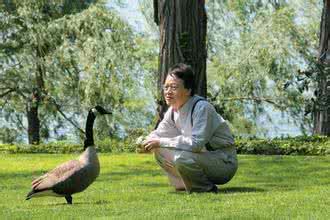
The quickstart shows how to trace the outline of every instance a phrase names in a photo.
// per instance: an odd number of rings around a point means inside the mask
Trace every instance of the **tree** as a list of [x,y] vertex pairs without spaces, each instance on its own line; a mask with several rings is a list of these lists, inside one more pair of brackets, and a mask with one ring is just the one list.
[[44,99],[48,95],[45,79],[47,74],[46,59],[56,48],[60,43],[60,34],[48,27],[53,21],[66,15],[76,13],[87,8],[92,1],[88,3],[84,1],[61,1],[57,3],[42,0],[36,1],[24,1],[22,2],[13,0],[11,1],[3,1],[1,7],[1,16],[7,19],[2,20],[1,31],[3,40],[1,46],[4,50],[1,52],[4,69],[1,75],[3,87],[0,89],[6,91],[0,95],[11,100],[16,99],[25,102],[25,107],[27,122],[28,139],[30,144],[38,144],[40,141],[40,123],[39,108]]
[[[154,0],[154,20],[159,27],[160,36],[158,84],[158,91],[162,91],[161,85],[162,86],[166,78],[169,68],[175,64],[181,62],[191,65],[195,73],[195,90],[197,94],[206,97],[207,88],[206,87],[206,60],[207,56],[206,45],[206,34],[207,20],[204,0],[182,0],[178,1],[174,0]],[[158,97],[159,101],[159,122],[163,117],[163,115],[166,110],[166,105],[160,92]]]
[[233,124],[234,133],[245,135],[267,134],[267,130],[260,130],[260,126],[256,126],[256,119],[263,114],[263,120],[276,125],[277,121],[271,121],[270,113],[276,110],[288,114],[291,122],[301,127],[302,132],[309,131],[311,124],[311,119],[305,115],[305,103],[309,100],[310,88],[301,79],[300,69],[304,69],[313,60],[316,53],[317,36],[316,35],[318,22],[315,18],[320,8],[316,1],[260,1],[256,0],[240,1],[217,1],[213,0],[208,2],[209,27],[208,38],[209,57],[208,68],[208,86],[209,96],[213,101],[220,113]]
[[[150,113],[145,109],[141,100],[143,84],[139,80],[144,77],[141,69],[139,56],[145,44],[134,35],[130,27],[115,13],[109,10],[102,4],[89,4],[94,1],[58,1],[54,2],[44,1],[4,1],[10,3],[9,5],[1,4],[0,11],[1,21],[0,30],[1,34],[0,50],[0,96],[1,114],[11,126],[23,131],[29,130],[29,143],[38,143],[40,139],[49,137],[51,131],[60,136],[64,135],[58,130],[65,128],[64,132],[81,131],[78,121],[88,108],[97,104],[111,108],[114,112],[114,120],[108,122],[104,120],[97,123],[97,135],[109,136],[109,130],[107,124],[115,124],[121,128],[132,121],[129,117],[135,117],[135,123],[130,123],[131,128],[140,127],[145,120],[139,119]],[[85,6],[74,5],[75,2],[80,3],[87,2]],[[73,125],[75,129],[68,129],[68,121]]]
[[315,134],[330,136],[330,47],[329,49],[330,41],[330,0],[324,0],[323,3],[324,3],[321,20],[320,29],[319,52],[319,61],[322,65],[321,70],[318,75],[318,89],[317,94],[316,107],[314,113],[314,128],[313,130]]
[[[309,133],[312,127],[311,118],[305,115],[310,105],[310,96],[313,86],[308,86],[302,79],[302,73],[312,60],[315,60],[316,48],[318,38],[316,34],[318,29],[319,22],[316,18],[320,13],[321,6],[319,2],[314,0],[305,1],[301,0],[294,1],[276,0],[262,1],[258,0],[236,1],[223,1],[211,0],[206,2],[208,18],[207,39],[208,58],[207,63],[207,97],[215,106],[217,110],[232,126],[233,131],[238,135],[267,135],[271,130],[257,126],[256,121],[261,116],[266,120],[266,124],[279,125],[278,121],[272,121],[271,115],[274,110],[283,112],[287,117],[288,122],[300,126],[302,133]],[[142,1],[141,8],[151,30],[155,29],[150,20],[152,12],[158,14],[158,8],[152,7],[150,1]],[[159,21],[159,17],[154,17],[153,22]],[[154,1],[154,5],[158,5],[160,1]]]

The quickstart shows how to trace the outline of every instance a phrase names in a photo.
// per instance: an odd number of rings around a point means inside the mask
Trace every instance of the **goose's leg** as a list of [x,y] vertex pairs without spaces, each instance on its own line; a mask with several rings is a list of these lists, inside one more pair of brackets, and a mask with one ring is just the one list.
[[67,202],[67,204],[72,204],[72,196],[71,195],[67,195],[66,197],[65,195],[65,198]]

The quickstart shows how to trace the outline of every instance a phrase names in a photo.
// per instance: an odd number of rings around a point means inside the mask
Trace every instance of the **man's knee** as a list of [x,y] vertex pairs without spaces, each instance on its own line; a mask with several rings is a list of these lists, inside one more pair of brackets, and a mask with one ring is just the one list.
[[175,167],[179,170],[183,169],[188,168],[195,165],[195,161],[190,157],[191,158],[187,157],[183,156],[185,155],[182,155],[175,157],[173,162]]

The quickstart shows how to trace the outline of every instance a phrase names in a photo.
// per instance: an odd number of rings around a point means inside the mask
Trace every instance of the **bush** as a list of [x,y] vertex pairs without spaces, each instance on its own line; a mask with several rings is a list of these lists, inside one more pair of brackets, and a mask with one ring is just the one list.
[[[0,144],[0,153],[79,153],[83,151],[83,143],[79,144],[62,141],[54,142],[44,144],[35,145],[23,144]],[[135,152],[136,146],[135,142],[132,143],[130,142],[135,140],[126,139],[124,140],[107,138],[96,142],[96,147],[98,152],[116,152],[114,153],[123,152]]]
[[82,152],[82,145],[60,141],[59,142],[55,142],[44,144],[35,145],[23,144],[19,144],[13,145],[15,144],[1,144],[0,147],[0,152],[5,153],[75,153]]
[[96,147],[97,145],[98,152],[116,152],[114,153],[123,152],[135,152],[135,149],[136,147],[134,143],[134,140],[127,138],[129,139],[120,140],[122,139],[114,139],[106,138],[106,139],[96,142]]
[[278,138],[270,140],[262,139],[254,139],[250,140],[244,139],[237,139],[235,143],[236,143],[237,149],[239,154],[254,154],[277,155],[330,155],[330,138],[323,136],[299,136],[292,138]]
[[[330,155],[330,137],[314,136],[300,136],[293,138],[279,138],[270,140],[264,139],[236,139],[236,146],[239,154],[253,154],[276,155]],[[83,151],[82,144],[69,143],[64,141],[59,141],[50,143],[37,145],[17,144],[0,144],[0,153],[79,153]],[[103,140],[96,142],[98,152],[112,152],[116,153],[121,152],[136,152],[137,145],[135,136],[132,136],[124,140],[107,138]]]
[[2,127],[0,129],[0,142],[5,143],[12,143],[10,144],[17,142],[21,142],[22,140],[22,136],[21,136],[19,131],[17,129]]

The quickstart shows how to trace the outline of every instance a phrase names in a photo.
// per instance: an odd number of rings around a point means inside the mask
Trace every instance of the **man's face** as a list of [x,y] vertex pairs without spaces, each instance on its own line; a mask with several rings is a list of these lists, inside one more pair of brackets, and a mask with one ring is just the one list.
[[191,90],[189,89],[184,88],[183,80],[180,79],[175,76],[168,75],[165,82],[163,86],[164,95],[166,103],[170,106],[177,110],[178,109],[187,101],[190,97]]

